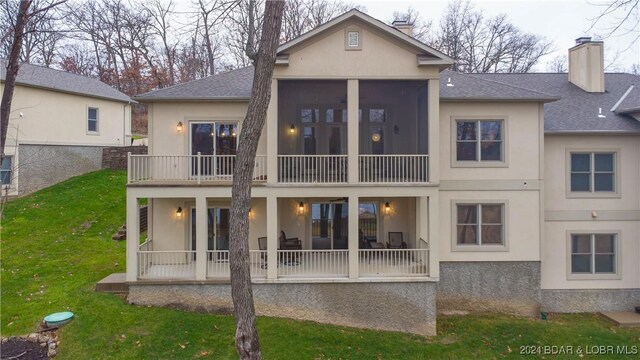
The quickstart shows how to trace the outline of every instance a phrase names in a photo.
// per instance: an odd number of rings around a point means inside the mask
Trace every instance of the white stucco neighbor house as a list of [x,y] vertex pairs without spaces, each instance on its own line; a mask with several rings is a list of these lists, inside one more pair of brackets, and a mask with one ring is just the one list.
[[[13,97],[5,151],[6,156],[3,160],[1,180],[4,194],[15,195],[29,193],[76,175],[101,168],[102,150],[105,147],[126,145],[131,143],[131,99],[126,95],[98,80],[54,69],[28,64],[22,64],[19,70]],[[4,90],[6,74],[6,60],[0,59],[0,91]]]
[[[454,60],[411,37],[411,26],[397,22],[394,28],[356,10],[352,10],[279,47],[272,82],[272,94],[255,164],[250,220],[251,267],[257,313],[264,315],[283,316],[354,326],[434,335],[437,311],[458,310],[498,311],[534,316],[541,311],[631,310],[640,300],[640,76],[603,73],[603,44],[582,37],[569,52],[570,74],[461,74],[447,70]],[[253,68],[247,67],[140,95],[134,99],[149,105],[149,154],[129,156],[127,196],[127,279],[130,303],[153,305],[177,304],[194,308],[217,310],[231,308],[228,259],[229,211],[235,150],[251,91]],[[147,241],[140,243],[138,210],[141,198],[149,200]]]

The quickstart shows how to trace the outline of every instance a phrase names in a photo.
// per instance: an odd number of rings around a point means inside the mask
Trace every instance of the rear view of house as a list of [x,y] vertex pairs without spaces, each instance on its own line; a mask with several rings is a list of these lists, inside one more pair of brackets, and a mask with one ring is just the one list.
[[[640,131],[635,97],[625,107],[630,113],[610,112],[612,92],[602,106],[614,134],[601,134],[584,115],[566,116],[582,90],[564,78],[555,87],[534,86],[533,75],[466,75],[445,70],[454,60],[412,38],[407,26],[391,27],[354,9],[279,47],[272,82],[272,95],[255,162],[250,217],[250,260],[257,313],[348,325],[434,335],[437,310],[494,310],[530,316],[544,310],[581,311],[581,307],[563,308],[558,297],[582,296],[575,289],[610,290],[609,308],[622,308],[640,300],[640,268],[638,263],[640,227],[639,161]],[[231,307],[228,258],[229,212],[236,146],[251,91],[253,69],[248,67],[140,95],[135,99],[149,106],[149,155],[130,155],[127,192],[127,276],[130,301],[137,304],[164,305],[172,304],[217,310]],[[601,203],[583,201],[595,192],[582,192],[586,180],[576,173],[590,175],[589,189],[602,189],[605,174],[614,174],[613,200]],[[140,244],[138,208],[144,198],[149,203],[148,232]],[[603,254],[615,257],[617,266],[605,268]],[[639,77],[628,75],[626,84],[640,86]],[[619,150],[607,149],[614,136]],[[589,107],[598,100],[598,93],[587,101]],[[593,211],[606,216],[584,218]],[[595,267],[585,268],[586,255]],[[598,239],[614,236],[613,244]],[[584,124],[574,122],[575,117],[585,118]],[[572,123],[575,131],[563,132]]]
[[[103,147],[130,145],[131,132],[130,125],[132,100],[124,94],[98,80],[44,67],[27,64],[22,64],[18,74],[12,104],[5,151],[6,155],[2,163],[2,179],[3,194],[14,195],[29,193],[76,175],[101,168],[102,151]],[[6,71],[6,60],[1,60],[0,65],[0,92],[4,87]]]

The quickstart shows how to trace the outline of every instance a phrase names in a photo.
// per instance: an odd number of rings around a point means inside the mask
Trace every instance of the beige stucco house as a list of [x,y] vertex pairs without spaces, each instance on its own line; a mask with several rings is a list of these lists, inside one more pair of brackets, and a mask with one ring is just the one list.
[[[2,164],[2,178],[3,194],[15,195],[29,193],[76,175],[101,168],[102,148],[130,144],[131,99],[124,94],[98,80],[62,71],[29,64],[22,64],[18,73],[11,109],[5,152],[6,156]],[[6,60],[0,60],[0,92],[5,87]]]
[[[266,123],[256,155],[250,217],[251,267],[257,313],[340,324],[434,335],[437,310],[494,310],[533,316],[542,311],[588,311],[629,308],[640,303],[640,97],[638,76],[602,73],[602,43],[585,40],[570,50],[570,74],[482,74],[466,75],[445,70],[454,60],[412,38],[408,26],[391,27],[354,9],[300,37],[279,47]],[[141,95],[135,99],[149,105],[149,155],[130,155],[127,194],[127,278],[131,303],[157,305],[173,304],[215,310],[231,308],[228,259],[229,211],[235,150],[251,90],[254,69],[248,67]],[[138,209],[141,199],[149,200],[149,227],[144,241],[139,243]]]

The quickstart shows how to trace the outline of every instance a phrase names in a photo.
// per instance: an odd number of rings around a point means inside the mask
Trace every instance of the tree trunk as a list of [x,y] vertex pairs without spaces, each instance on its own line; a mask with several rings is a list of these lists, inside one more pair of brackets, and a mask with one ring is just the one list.
[[260,46],[255,64],[255,70],[251,97],[241,131],[236,158],[232,190],[231,216],[230,227],[230,262],[232,295],[237,326],[236,333],[236,348],[240,359],[261,359],[261,354],[256,323],[250,273],[248,236],[249,232],[249,213],[253,172],[258,143],[265,121],[266,113],[271,95],[271,82],[278,44],[284,6],[284,1],[271,0],[266,3]]
[[28,19],[28,11],[32,1],[30,0],[21,0],[14,30],[14,37],[13,42],[7,63],[5,84],[0,105],[0,159],[4,157],[6,139],[9,121],[10,111],[16,80],[19,68],[19,57],[23,41],[24,29]]

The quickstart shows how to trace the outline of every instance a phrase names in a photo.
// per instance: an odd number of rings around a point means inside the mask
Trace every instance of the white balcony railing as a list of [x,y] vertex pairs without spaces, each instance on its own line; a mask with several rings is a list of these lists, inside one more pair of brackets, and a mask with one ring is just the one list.
[[278,250],[278,277],[319,278],[339,278],[348,277],[349,273],[348,258],[348,250]]
[[195,251],[138,251],[138,278],[143,279],[191,279],[195,278]]
[[427,242],[420,238],[417,245],[419,247],[415,249],[359,249],[359,271],[360,277],[399,277],[414,276],[429,277],[429,246]]
[[[207,251],[207,270],[206,274],[207,278],[218,278],[229,279],[230,275],[229,258],[229,250],[218,250],[216,251]],[[250,250],[250,271],[252,278],[266,278],[267,273],[266,251],[258,250]]]
[[428,182],[428,155],[359,155],[359,181],[363,183],[424,183]]
[[[134,183],[144,181],[163,181],[167,182],[178,181],[195,181],[199,183],[203,181],[231,181],[235,167],[235,155],[173,155],[169,156],[161,155],[129,155],[128,162],[128,183]],[[267,176],[266,163],[266,155],[257,155],[255,160],[253,181],[265,181]]]
[[348,181],[347,174],[347,155],[278,155],[278,181],[282,183],[345,183]]

